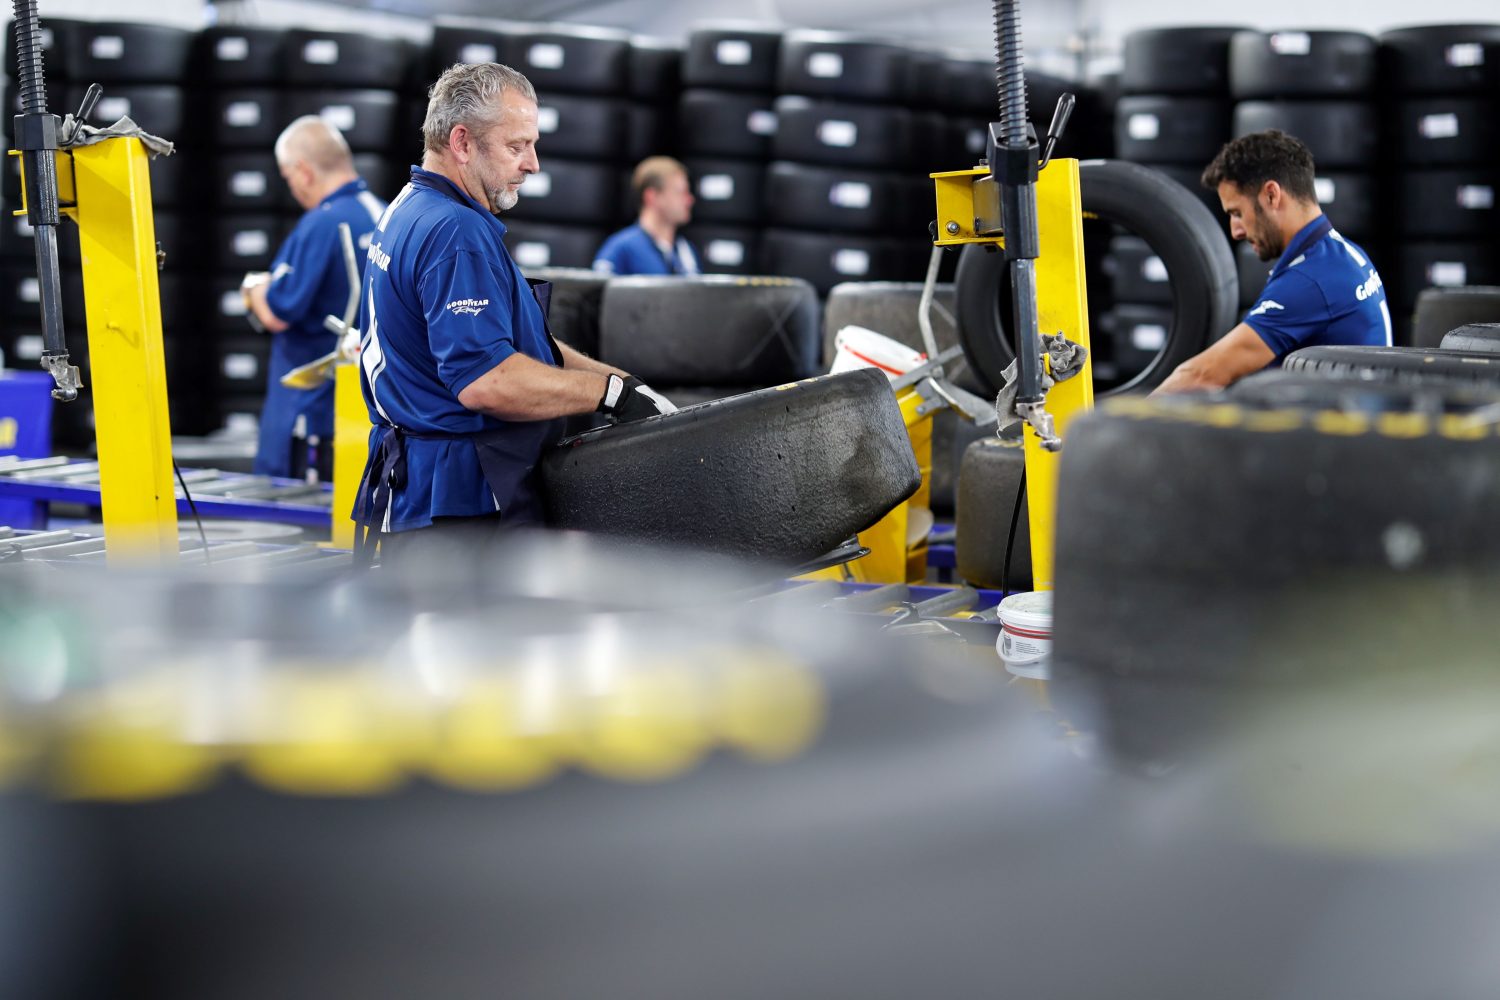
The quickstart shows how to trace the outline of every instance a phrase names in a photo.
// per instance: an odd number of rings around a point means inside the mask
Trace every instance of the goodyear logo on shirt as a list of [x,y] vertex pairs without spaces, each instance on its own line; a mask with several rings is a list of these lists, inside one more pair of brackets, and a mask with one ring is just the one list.
[[455,315],[479,315],[490,303],[489,299],[460,299],[449,303],[446,308]]

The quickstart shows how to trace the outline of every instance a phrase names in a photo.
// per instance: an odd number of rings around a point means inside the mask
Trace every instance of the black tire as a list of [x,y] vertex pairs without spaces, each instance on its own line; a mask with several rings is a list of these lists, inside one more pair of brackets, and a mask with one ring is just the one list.
[[1500,281],[1495,284],[1475,284],[1470,286],[1426,289],[1417,296],[1413,327],[1413,344],[1418,347],[1438,347],[1448,332],[1471,324],[1500,322]]
[[730,26],[719,27],[703,26],[689,35],[683,64],[682,77],[684,86],[769,93],[775,89],[781,37],[779,32]]
[[1169,306],[1145,304],[1118,303],[1113,307],[1107,327],[1112,359],[1115,365],[1117,379],[1124,381],[1133,379],[1146,370],[1159,355],[1166,343],[1171,325],[1172,313]]
[[[264,212],[215,216],[210,231],[213,264],[220,270],[243,273],[252,270],[264,270],[268,268],[291,224],[284,217]],[[158,224],[157,239],[170,254],[172,250],[163,239],[162,226]]]
[[504,242],[516,263],[524,269],[553,267],[564,268],[590,268],[596,253],[607,235],[603,230],[596,228],[516,219],[506,223],[507,230]]
[[680,409],[741,395],[748,391],[753,391],[769,387],[758,387],[748,390],[744,387],[667,386],[652,386]]
[[271,339],[263,334],[255,334],[246,326],[245,332],[237,336],[221,339],[215,349],[213,377],[216,394],[220,396],[247,395],[265,392],[267,387],[267,369],[270,357]]
[[292,208],[292,199],[271,152],[245,152],[224,152],[215,158],[211,175],[212,183],[209,199],[218,210],[232,212],[251,212]]
[[614,217],[620,196],[621,171],[612,164],[549,157],[543,162],[539,171],[527,177],[520,189],[520,197],[515,207],[506,213],[506,217],[530,221],[585,224]]
[[[75,47],[71,35],[82,22],[75,20],[49,17],[39,22],[37,38],[43,59],[44,78],[50,88],[51,84],[64,82],[72,78],[71,63]],[[16,21],[9,17],[4,24],[4,52],[0,59],[5,77],[13,81],[18,79],[18,49],[16,35]],[[8,136],[11,124],[8,120],[5,124]]]
[[602,299],[609,276],[599,272],[577,268],[538,268],[524,270],[528,278],[551,282],[552,286],[548,323],[551,333],[559,340],[591,357],[598,356]]
[[1231,136],[1231,104],[1221,99],[1162,96],[1132,96],[1121,99],[1116,108],[1115,127],[1115,150],[1121,159],[1145,163],[1171,163],[1200,166],[1208,163]]
[[[918,310],[923,284],[918,282],[847,282],[835,285],[828,295],[824,309],[822,363],[825,370],[832,365],[835,354],[835,339],[840,329],[852,325],[875,331],[915,350],[926,352],[918,321]],[[933,305],[930,316],[935,340],[940,352],[958,343],[955,313],[955,292],[953,284],[941,283],[935,287]],[[981,391],[967,371],[967,364],[961,359],[946,366],[949,376],[974,391]]]
[[762,224],[766,168],[760,163],[731,160],[694,159],[685,160],[695,197],[692,216],[695,222],[736,225]]
[[659,105],[675,100],[680,91],[684,48],[680,45],[661,39],[633,38],[629,56],[629,95],[634,100]]
[[538,105],[539,153],[546,157],[564,157],[589,158],[608,161],[618,158],[626,147],[626,129],[630,122],[630,106],[623,101],[596,97],[583,97],[560,94],[543,96]]
[[1373,382],[1406,383],[1432,379],[1500,386],[1500,357],[1477,356],[1458,351],[1426,348],[1344,346],[1303,347],[1284,358],[1283,368],[1290,372],[1326,373],[1334,376],[1362,378]]
[[193,64],[195,80],[217,87],[275,85],[280,82],[284,58],[285,30],[278,28],[260,28],[240,26],[213,26],[199,32],[194,42]]
[[777,80],[781,93],[880,103],[898,103],[904,98],[907,87],[908,50],[898,44],[839,32],[796,29],[786,33],[782,39]]
[[763,94],[746,94],[707,90],[687,90],[680,97],[677,115],[677,139],[679,151],[685,156],[731,157],[754,160],[768,159],[778,126],[771,96]]
[[1439,97],[1399,102],[1396,109],[1397,154],[1403,164],[1419,166],[1459,166],[1484,164],[1490,159],[1500,136],[1494,123],[1492,105],[1488,99],[1474,98]]
[[541,462],[551,524],[556,527],[626,536],[654,543],[694,547],[793,566],[808,562],[873,524],[918,488],[920,476],[901,415],[886,378],[874,370],[860,370],[742,395],[567,439]]
[[1320,172],[1315,179],[1315,192],[1320,205],[1342,235],[1360,244],[1370,240],[1379,232],[1381,204],[1379,196],[1380,186],[1374,174],[1342,172]]
[[384,201],[388,202],[394,199],[409,176],[409,165],[404,161],[393,160],[377,153],[355,153],[352,158],[355,170],[365,180],[370,191]]
[[[1120,225],[1145,239],[1161,258],[1172,278],[1173,318],[1165,349],[1141,375],[1109,391],[1116,392],[1156,386],[1179,364],[1231,329],[1238,318],[1238,283],[1235,261],[1217,221],[1202,203],[1176,183],[1149,168],[1119,161],[1086,161],[1079,166],[1083,211]],[[992,393],[1003,381],[1002,372],[1015,355],[1008,329],[1010,322],[1008,281],[1003,255],[973,245],[962,252],[955,280],[960,337],[971,366]]]
[[612,280],[604,290],[600,323],[599,357],[652,383],[719,386],[765,386],[807,377],[817,372],[819,321],[817,297],[806,282],[793,279],[706,276],[697,278],[623,277]]
[[1111,296],[1116,302],[1146,304],[1170,304],[1172,300],[1172,288],[1166,268],[1161,259],[1142,238],[1122,234],[1111,239],[1103,267],[1110,279]]
[[505,31],[490,27],[471,19],[445,16],[435,19],[425,67],[426,85],[436,80],[444,71],[456,64],[476,64],[489,62],[504,63],[509,56],[507,48],[508,35]]
[[[1464,295],[1470,286],[1500,285],[1500,253],[1488,242],[1445,242],[1405,242],[1395,247],[1393,272],[1388,283],[1388,299],[1400,309],[1408,312],[1421,305],[1429,291],[1435,296]],[[1422,340],[1413,340],[1414,346],[1435,346],[1443,333],[1467,320],[1469,314],[1459,301],[1452,303],[1459,310],[1454,316],[1442,311],[1429,322],[1420,323]]]
[[[1440,345],[1441,349],[1487,354],[1500,354],[1500,322],[1467,324],[1450,331],[1444,335]],[[1495,313],[1500,319],[1500,309]]]
[[[1004,438],[990,434],[970,444],[963,454],[958,477],[955,529],[955,558],[958,577],[973,585],[994,589],[1005,587],[1013,593],[1032,589],[1031,540],[1029,530],[1029,505],[1022,496],[1018,515],[1015,508],[1024,479],[1025,455],[1018,424]],[[1008,546],[1013,515],[1015,519],[1014,546]],[[1009,573],[1005,568],[1009,556]]]
[[632,167],[646,158],[675,147],[674,127],[676,120],[676,107],[633,104],[628,107],[623,150],[624,162]]
[[1238,405],[1267,409],[1306,409],[1354,414],[1375,415],[1387,413],[1464,414],[1500,401],[1496,388],[1488,385],[1463,384],[1435,377],[1419,381],[1395,383],[1372,381],[1360,372],[1274,369],[1255,373],[1226,388],[1224,395]]
[[1150,168],[1169,178],[1190,193],[1207,207],[1211,215],[1227,233],[1227,222],[1216,190],[1210,190],[1203,185],[1201,180],[1205,164],[1180,165],[1172,164],[1149,164]]
[[687,229],[685,234],[698,252],[700,266],[705,273],[743,275],[757,273],[759,266],[759,230],[748,226],[701,225],[696,223]]
[[288,121],[304,115],[317,115],[338,128],[352,151],[386,152],[396,140],[401,103],[394,91],[364,89],[360,90],[326,90],[288,93],[283,100],[284,113]]
[[1293,102],[1247,101],[1237,105],[1233,114],[1233,133],[1236,137],[1271,129],[1278,129],[1302,140],[1311,152],[1319,170],[1346,169],[1368,169],[1375,159],[1379,144],[1379,120],[1372,104],[1348,101],[1313,101]]
[[817,100],[794,96],[783,96],[774,105],[778,125],[772,148],[774,158],[811,164],[860,167],[900,171],[909,165],[913,151],[912,115],[904,109]]
[[1493,94],[1500,88],[1500,25],[1428,25],[1387,31],[1379,36],[1381,51],[1381,78],[1396,95],[1450,94]]
[[1403,171],[1397,180],[1399,205],[1397,220],[1401,236],[1406,239],[1487,240],[1494,231],[1497,223],[1496,192],[1500,187],[1500,171],[1490,167],[1445,170]]
[[195,34],[185,29],[163,25],[122,22],[75,22],[67,37],[72,50],[66,69],[72,79],[82,82],[137,84],[157,83],[179,85],[186,77]]
[[[1476,434],[1446,434],[1436,418],[1350,419],[1295,408],[1268,412],[1212,400],[1147,401],[1117,400],[1072,423],[1063,457],[1058,492],[1052,695],[1066,714],[1096,720],[1110,747],[1135,759],[1179,755],[1212,730],[1221,710],[1242,709],[1251,689],[1332,682],[1462,663],[1488,663],[1493,655],[1491,587],[1500,547],[1500,447],[1491,424]],[[1207,700],[1182,704],[1190,694]]]
[[1276,32],[1242,31],[1233,36],[1229,49],[1229,88],[1236,100],[1278,98],[1371,97],[1377,77],[1377,44],[1372,36],[1354,31],[1286,31]]
[[[0,256],[13,259],[35,262],[35,244],[34,233],[25,216],[12,216],[0,219]],[[78,226],[65,218],[56,228],[59,261],[64,264],[77,265],[81,258]]]
[[928,505],[935,517],[952,522],[956,515],[960,471],[966,449],[977,441],[994,437],[994,426],[981,427],[966,419],[950,408],[945,408],[932,415],[931,462]]
[[824,296],[840,283],[848,281],[911,281],[921,276],[922,268],[909,258],[910,244],[903,241],[851,234],[828,234],[773,228],[763,230],[761,244],[762,271],[770,274],[794,276],[808,281]]
[[[998,118],[998,95],[995,63],[992,58],[984,60],[964,59],[944,60],[939,87],[939,106],[953,115]],[[923,85],[931,87],[931,82],[927,80]]]
[[902,174],[856,171],[843,168],[809,166],[786,162],[773,162],[767,171],[765,195],[766,219],[771,226],[797,227],[844,233],[877,233],[897,231],[903,227],[912,228],[911,210],[913,206],[911,178]]
[[[184,135],[187,111],[183,90],[176,86],[154,85],[122,85],[106,88],[88,119],[89,124],[99,127],[111,125],[121,117],[129,116],[144,130],[175,142],[192,138]],[[76,86],[67,89],[61,95],[75,111],[80,104],[85,89]]]
[[281,102],[282,96],[278,91],[267,89],[233,89],[219,91],[210,97],[211,121],[208,132],[214,146],[218,148],[253,150],[263,152],[273,147],[276,139],[284,126]]
[[540,93],[573,93],[606,96],[624,96],[629,89],[630,45],[628,33],[610,29],[553,24],[510,34],[507,40],[507,63],[526,75]]
[[1126,35],[1120,84],[1123,94],[1144,94],[1216,95],[1227,93],[1229,76],[1229,45],[1235,34],[1244,29],[1233,27],[1177,27],[1134,31]]
[[292,29],[287,31],[283,50],[285,67],[283,81],[291,86],[345,89],[365,88],[397,90],[406,82],[413,50],[403,39],[378,37],[355,32]]

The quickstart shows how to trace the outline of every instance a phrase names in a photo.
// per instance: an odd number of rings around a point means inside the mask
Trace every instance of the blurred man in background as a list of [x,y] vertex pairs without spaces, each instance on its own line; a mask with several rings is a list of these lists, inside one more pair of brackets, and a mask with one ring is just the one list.
[[279,380],[291,370],[326,355],[336,347],[338,337],[323,325],[326,315],[344,316],[350,291],[338,226],[347,222],[354,240],[358,265],[363,268],[370,235],[385,206],[356,173],[348,145],[337,128],[317,116],[304,116],[290,123],[275,143],[277,165],[295,200],[306,211],[279,250],[269,271],[247,274],[241,289],[247,307],[272,338],[267,389],[259,426],[259,441],[253,470],[259,475],[300,476],[308,467],[307,440],[316,437],[323,443],[316,460],[325,479],[332,465],[333,383],[309,390],[284,387]]
[[701,271],[695,251],[688,241],[678,235],[679,230],[690,222],[694,200],[685,166],[671,157],[655,156],[642,161],[633,172],[632,189],[639,205],[639,215],[636,223],[610,236],[600,248],[593,263],[594,270],[617,275],[698,275]]

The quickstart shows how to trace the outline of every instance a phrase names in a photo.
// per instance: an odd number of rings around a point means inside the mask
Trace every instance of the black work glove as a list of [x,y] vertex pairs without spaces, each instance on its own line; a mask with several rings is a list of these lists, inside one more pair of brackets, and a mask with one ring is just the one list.
[[661,414],[676,412],[677,407],[638,378],[611,374],[608,378],[605,392],[598,406],[597,410],[617,423],[638,420]]

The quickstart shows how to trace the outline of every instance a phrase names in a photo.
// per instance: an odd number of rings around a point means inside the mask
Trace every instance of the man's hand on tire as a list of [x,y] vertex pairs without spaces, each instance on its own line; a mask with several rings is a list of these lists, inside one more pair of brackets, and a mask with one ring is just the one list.
[[661,414],[676,412],[677,407],[667,399],[634,376],[608,375],[605,392],[597,409],[616,423],[630,422]]

